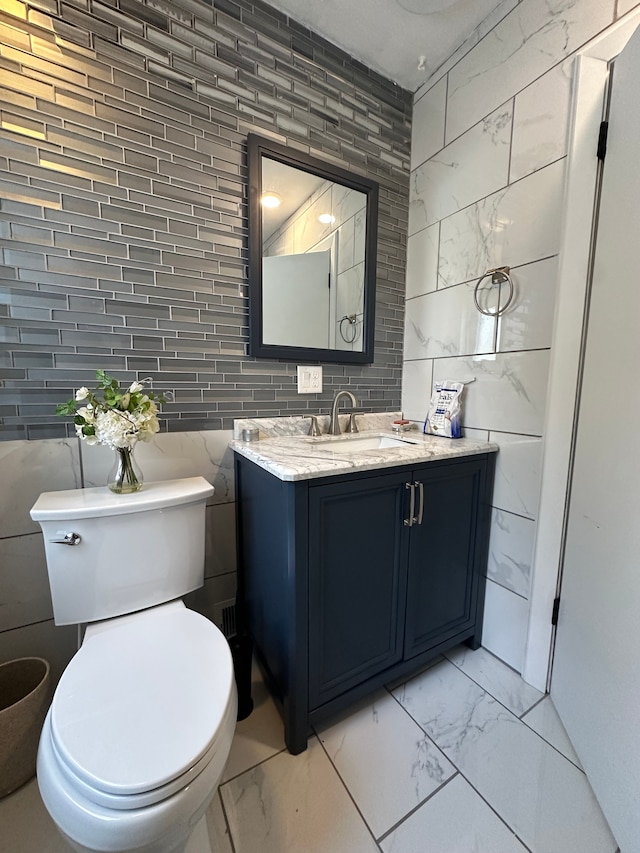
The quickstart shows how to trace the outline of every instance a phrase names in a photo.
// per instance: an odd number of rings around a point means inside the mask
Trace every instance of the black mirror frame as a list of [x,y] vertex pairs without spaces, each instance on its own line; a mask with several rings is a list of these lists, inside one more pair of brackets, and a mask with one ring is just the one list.
[[[249,205],[249,356],[294,361],[328,362],[350,364],[371,364],[374,360],[376,278],[378,201],[378,184],[370,180],[255,134],[248,134]],[[264,344],[262,333],[263,310],[262,289],[262,219],[260,199],[262,193],[261,166],[263,156],[367,194],[365,249],[363,330],[363,350],[351,351]]]

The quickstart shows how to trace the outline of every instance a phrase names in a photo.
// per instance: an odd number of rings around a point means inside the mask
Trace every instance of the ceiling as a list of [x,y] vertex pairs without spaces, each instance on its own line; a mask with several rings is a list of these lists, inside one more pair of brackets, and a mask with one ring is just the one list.
[[344,50],[367,66],[413,93],[432,74],[499,4],[502,0],[267,0],[269,4]]
[[263,225],[263,241],[267,240],[271,235],[275,231],[303,205],[326,181],[318,176],[263,156],[261,166],[262,170],[261,185],[263,193],[274,193],[280,198],[280,204],[275,208],[262,207]]

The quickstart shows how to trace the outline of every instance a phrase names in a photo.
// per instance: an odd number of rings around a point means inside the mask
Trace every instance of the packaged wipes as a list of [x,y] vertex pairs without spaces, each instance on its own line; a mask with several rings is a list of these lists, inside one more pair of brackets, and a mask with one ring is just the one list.
[[461,437],[460,415],[461,411],[461,395],[464,387],[463,383],[446,380],[435,383],[423,431],[424,433],[438,435],[450,438],[457,438]]

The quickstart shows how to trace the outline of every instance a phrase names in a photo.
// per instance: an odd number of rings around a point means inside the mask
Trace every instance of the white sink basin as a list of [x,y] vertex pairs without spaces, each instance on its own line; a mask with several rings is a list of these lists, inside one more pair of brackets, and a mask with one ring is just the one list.
[[317,440],[313,441],[313,446],[325,449],[339,451],[356,452],[381,449],[386,448],[393,448],[406,447],[417,443],[409,439],[383,434],[376,435],[360,436],[356,435],[340,436],[323,440]]

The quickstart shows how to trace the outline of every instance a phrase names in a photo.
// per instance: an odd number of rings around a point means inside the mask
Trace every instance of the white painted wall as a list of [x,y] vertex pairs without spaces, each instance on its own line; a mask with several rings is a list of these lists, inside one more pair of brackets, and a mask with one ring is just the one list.
[[[408,246],[406,318],[402,408],[407,418],[423,421],[432,382],[437,379],[475,380],[466,390],[464,422],[471,437],[489,437],[501,445],[497,469],[488,575],[484,645],[515,668],[522,671],[530,608],[531,571],[538,510],[542,447],[560,246],[574,56],[638,4],[611,0],[576,0],[554,4],[552,11],[544,0],[521,0],[494,28],[465,46],[416,94],[413,122],[411,199]],[[481,317],[473,306],[472,287],[487,268],[511,265],[516,285],[515,307],[499,322]]]

